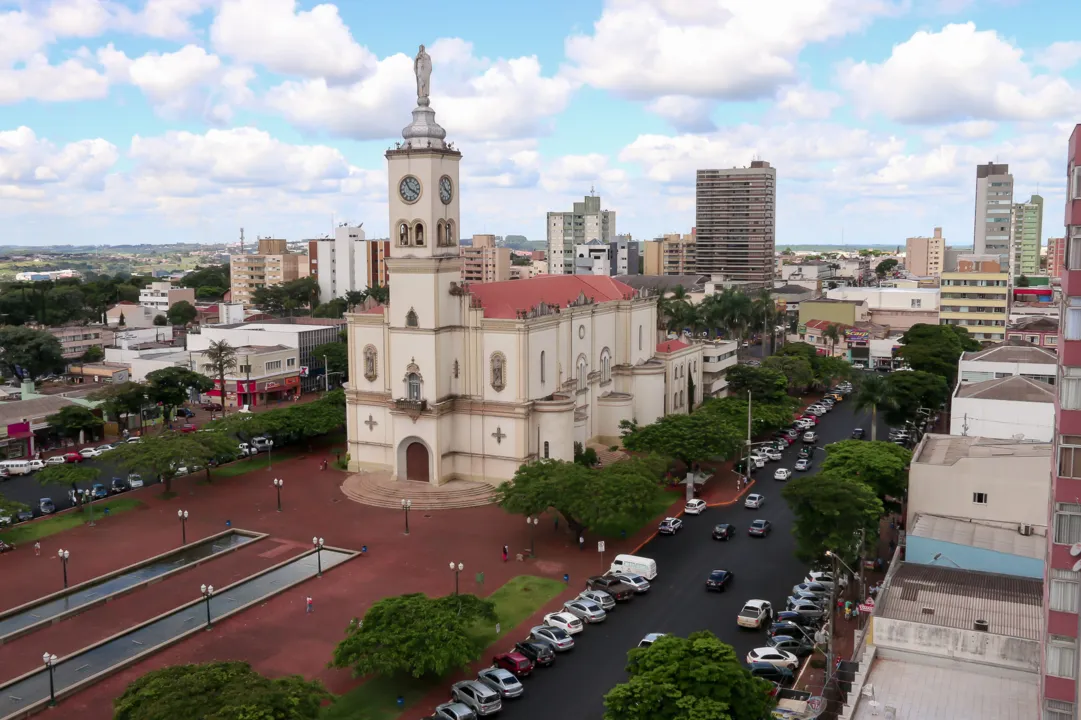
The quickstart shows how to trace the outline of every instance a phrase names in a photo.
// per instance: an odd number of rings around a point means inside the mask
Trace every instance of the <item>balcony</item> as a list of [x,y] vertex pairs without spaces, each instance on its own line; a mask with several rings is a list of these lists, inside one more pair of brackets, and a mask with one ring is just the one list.
[[426,399],[417,400],[405,398],[399,398],[394,400],[395,408],[398,410],[403,411],[412,415],[414,414],[418,415],[428,409]]

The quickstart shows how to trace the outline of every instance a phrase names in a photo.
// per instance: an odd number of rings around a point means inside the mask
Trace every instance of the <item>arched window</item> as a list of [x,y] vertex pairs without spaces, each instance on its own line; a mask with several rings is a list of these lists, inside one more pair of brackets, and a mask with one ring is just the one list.
[[406,319],[406,327],[418,327],[418,316],[416,312],[412,309],[407,312]]
[[443,246],[445,243],[445,226],[444,221],[440,220],[437,223],[436,234],[437,246]]
[[421,380],[419,374],[414,372],[407,375],[407,396],[409,400],[421,400]]
[[543,457],[547,459],[548,458],[550,457],[549,452],[549,443],[550,442],[546,441],[543,444]]
[[674,393],[673,396],[673,409],[678,408],[678,393]]
[[425,246],[425,236],[423,223],[417,222],[414,226],[414,230],[413,234],[414,240],[414,245],[421,247]]
[[587,386],[587,372],[586,370],[587,366],[585,356],[583,355],[579,357],[578,366],[577,389],[580,390],[585,390]]
[[408,225],[403,222],[399,224],[399,240],[398,242],[399,246],[407,246],[409,243],[409,238]]
[[543,385],[545,382],[545,351],[541,351],[540,356],[540,381]]
[[601,382],[608,382],[611,378],[611,360],[609,348],[604,348],[601,352],[600,358],[601,372]]
[[448,220],[446,227],[446,243],[448,246],[452,246],[456,244],[456,228],[454,220]]

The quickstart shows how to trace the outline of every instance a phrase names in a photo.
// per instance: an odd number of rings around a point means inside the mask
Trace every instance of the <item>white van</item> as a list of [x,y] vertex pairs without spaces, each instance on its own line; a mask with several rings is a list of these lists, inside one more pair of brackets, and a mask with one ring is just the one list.
[[0,462],[0,468],[4,469],[11,475],[23,475],[30,474],[34,469],[29,460],[8,460]]
[[627,573],[640,575],[649,580],[655,579],[657,575],[657,566],[656,561],[648,558],[630,555],[621,554],[616,556],[611,565],[608,574]]

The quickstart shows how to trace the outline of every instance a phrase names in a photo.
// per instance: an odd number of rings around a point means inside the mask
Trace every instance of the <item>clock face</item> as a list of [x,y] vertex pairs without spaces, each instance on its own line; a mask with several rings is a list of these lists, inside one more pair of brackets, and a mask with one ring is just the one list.
[[421,191],[421,186],[420,181],[415,177],[410,175],[404,177],[401,181],[399,187],[399,192],[402,199],[408,203],[413,203],[420,197]]
[[453,197],[453,191],[452,182],[449,176],[443,175],[439,181],[439,193],[442,203],[446,205],[450,203]]

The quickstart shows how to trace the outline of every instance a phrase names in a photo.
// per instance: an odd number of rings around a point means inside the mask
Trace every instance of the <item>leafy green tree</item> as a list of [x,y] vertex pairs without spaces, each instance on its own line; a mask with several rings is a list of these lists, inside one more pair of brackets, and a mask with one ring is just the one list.
[[844,440],[827,446],[826,458],[821,467],[822,472],[831,473],[836,476],[857,479],[867,484],[883,502],[887,496],[898,499],[904,495],[908,480],[908,468],[912,455],[909,450],[889,442],[873,441]]
[[237,414],[211,423],[208,427],[246,439],[261,435],[270,436],[277,446],[329,434],[343,427],[345,423],[345,407],[344,390],[335,390],[316,401],[304,404],[290,405],[255,414]]
[[345,300],[341,298],[335,298],[327,302],[319,304],[313,312],[313,317],[328,318],[341,318],[347,309],[347,304]]
[[172,410],[189,400],[192,392],[205,393],[214,388],[214,382],[207,376],[184,367],[175,366],[164,368],[147,373],[146,377],[147,385],[147,397],[152,402],[161,403],[165,411],[166,417],[172,417]]
[[892,372],[885,378],[893,402],[886,408],[886,419],[892,424],[900,425],[910,421],[922,420],[920,409],[929,410],[931,415],[947,402],[950,396],[950,388],[942,376],[917,370]]
[[778,402],[787,395],[788,379],[783,373],[773,369],[739,364],[728,368],[726,372],[729,392],[735,396],[746,398],[749,391],[754,402]]
[[352,290],[346,292],[344,299],[347,308],[351,313],[359,306],[364,303],[368,296],[368,293],[364,291]]
[[218,380],[223,417],[225,413],[226,383],[226,375],[238,369],[237,350],[225,340],[210,342],[207,349],[203,351],[204,362],[202,368]]
[[114,286],[116,295],[115,302],[129,302],[134,303],[138,302],[140,288],[133,284],[127,283]]
[[196,288],[196,292],[195,293],[197,300],[219,300],[223,298],[224,294],[228,288],[210,285],[204,285]]
[[875,273],[880,278],[891,272],[898,266],[899,262],[896,258],[888,258],[876,264]]
[[835,354],[835,348],[838,342],[843,338],[844,334],[839,325],[834,323],[830,323],[823,332],[822,335],[825,340],[829,341],[830,349],[829,357],[833,357]]
[[100,362],[104,359],[105,354],[103,348],[99,346],[92,346],[85,351],[79,360],[84,363],[89,364]]
[[185,300],[180,300],[169,308],[166,314],[167,319],[170,324],[176,326],[185,326],[194,321],[198,315],[198,311],[192,304]]
[[367,289],[367,295],[380,304],[386,305],[385,304],[389,303],[390,295],[390,288],[387,286],[376,284]]
[[187,434],[167,431],[156,435],[145,437],[138,443],[125,443],[110,453],[110,460],[114,460],[123,468],[161,479],[164,484],[166,493],[172,492],[171,482],[176,477],[178,468],[187,467],[190,471],[197,465],[205,470],[206,478],[210,479],[210,462],[225,456],[235,456],[237,443],[221,433],[211,432]]
[[61,345],[56,337],[47,332],[24,327],[4,326],[0,328],[0,366],[5,376],[33,379],[62,370],[65,366]]
[[76,494],[76,502],[81,505],[83,496],[78,491],[78,485],[90,485],[98,481],[101,472],[99,468],[86,465],[82,463],[74,464],[65,463],[61,465],[49,465],[36,473],[35,478],[39,484],[44,486],[53,485],[61,485],[68,486]]
[[117,384],[109,384],[89,395],[88,399],[101,402],[103,408],[108,415],[115,418],[117,422],[130,430],[129,424],[131,415],[137,416],[140,429],[143,425],[142,409],[148,404],[147,391],[147,386],[132,382],[126,382]]
[[183,276],[178,284],[182,287],[195,288],[206,286],[221,288],[227,288],[231,287],[230,269],[228,264],[199,267]]
[[351,668],[355,676],[374,674],[385,676],[440,677],[452,670],[467,667],[482,649],[470,631],[479,622],[496,623],[495,605],[490,601],[467,594],[432,598],[420,593],[414,593],[381,599],[369,608],[362,621],[353,618],[346,630],[346,636],[335,648],[330,666],[337,668]]
[[980,347],[979,343],[970,337],[965,329],[957,326],[921,324],[913,326],[903,334],[900,341],[902,345],[899,354],[911,369],[926,372],[944,377],[949,387],[954,387],[956,380],[958,361],[962,352],[976,350]]
[[103,420],[97,416],[88,408],[80,405],[72,405],[61,408],[57,413],[46,417],[46,421],[60,436],[70,438],[78,441],[81,436],[88,439],[93,437],[94,433],[104,425]]
[[666,416],[649,425],[638,427],[636,431],[629,433],[623,437],[623,447],[634,452],[655,453],[680,460],[687,466],[712,459],[730,457],[737,452],[743,441],[742,435],[731,428],[716,422],[708,415],[702,411],[689,415],[675,414]]
[[811,386],[815,379],[814,373],[811,363],[801,357],[777,355],[766,358],[762,363],[761,367],[768,370],[773,370],[781,373],[785,376],[789,392],[797,394]]
[[822,387],[827,388],[837,381],[848,379],[852,376],[852,366],[848,361],[840,357],[832,357],[820,356],[814,370],[815,378],[815,382]]
[[792,510],[795,519],[792,531],[797,543],[796,555],[802,562],[821,563],[827,549],[835,553],[851,567],[862,552],[856,539],[862,530],[868,538],[877,537],[878,523],[884,512],[883,504],[870,485],[856,478],[839,475],[835,472],[821,471],[815,475],[799,477],[786,485],[781,493]]
[[12,517],[14,513],[29,509],[29,506],[20,502],[11,500],[0,494],[0,516]]
[[159,314],[154,317],[153,322],[154,326],[166,326],[168,323],[167,315]]
[[629,680],[611,689],[604,698],[605,708],[604,720],[760,720],[767,716],[774,703],[769,694],[770,684],[751,675],[731,646],[722,642],[708,630],[691,633],[687,638],[669,635],[659,638],[651,646],[630,650],[627,669]]
[[877,437],[877,414],[880,409],[887,409],[893,405],[893,398],[890,386],[882,376],[876,373],[864,377],[860,382],[853,401],[855,410],[861,410],[870,409],[872,414],[871,419],[871,440],[875,441]]
[[257,673],[248,663],[232,661],[171,666],[152,671],[131,682],[120,697],[114,700],[114,720],[317,720],[320,716],[322,703],[331,697],[319,681],[308,681],[298,675],[294,675],[271,679]]
[[314,347],[311,352],[312,356],[320,359],[325,357],[328,364],[327,371],[332,372],[342,373],[342,380],[348,380],[348,347],[345,343],[337,342],[331,342]]

